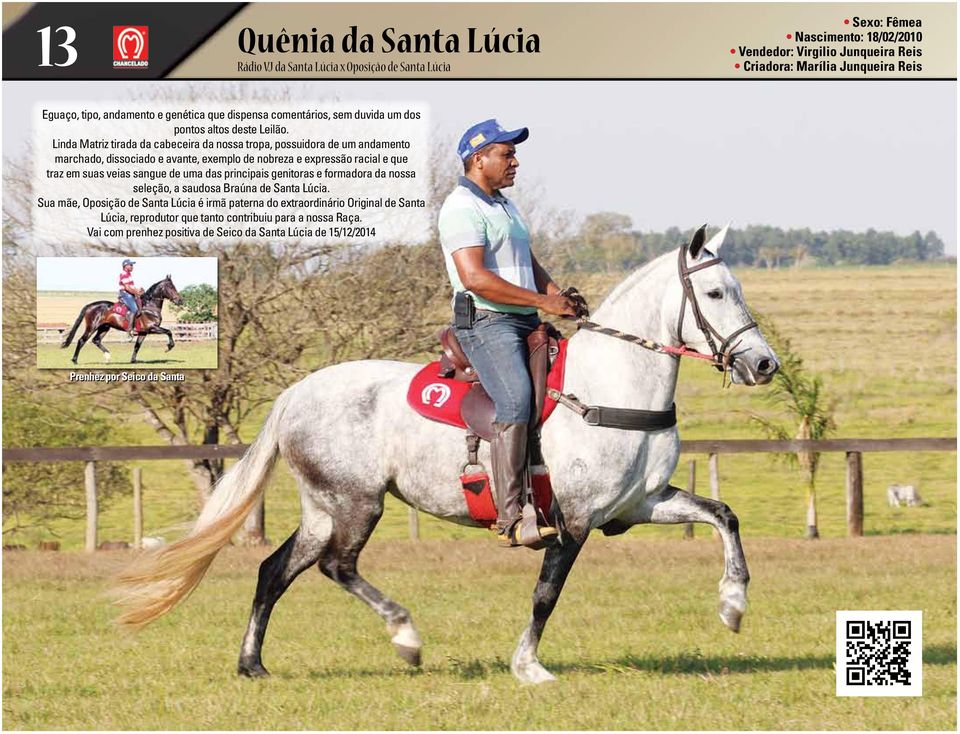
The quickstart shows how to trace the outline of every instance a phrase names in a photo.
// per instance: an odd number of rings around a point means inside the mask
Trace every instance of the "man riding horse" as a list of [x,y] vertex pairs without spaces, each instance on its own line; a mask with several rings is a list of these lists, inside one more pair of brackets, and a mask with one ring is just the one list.
[[[454,292],[455,334],[495,406],[496,416],[491,453],[499,541],[505,547],[521,546],[520,522],[528,455],[528,434],[533,398],[527,359],[526,337],[540,324],[537,309],[559,316],[573,317],[580,314],[581,303],[560,290],[532,253],[528,229],[514,204],[500,191],[514,184],[518,163],[515,146],[528,138],[528,128],[506,131],[495,119],[489,119],[472,126],[463,135],[457,149],[465,170],[453,192],[447,196],[439,215],[439,233],[447,270]],[[539,538],[528,544],[537,547],[556,539],[557,531],[551,527],[539,527]]]
[[131,338],[135,336],[137,331],[136,322],[139,310],[137,297],[143,295],[144,290],[136,287],[133,281],[133,268],[136,262],[130,259],[125,259],[122,264],[122,271],[119,277],[119,291],[118,295],[121,301],[126,305],[130,312],[128,333]]

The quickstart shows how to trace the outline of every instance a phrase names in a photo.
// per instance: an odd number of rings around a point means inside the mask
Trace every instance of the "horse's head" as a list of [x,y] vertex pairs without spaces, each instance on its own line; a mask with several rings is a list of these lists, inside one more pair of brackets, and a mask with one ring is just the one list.
[[724,369],[729,369],[733,383],[752,385],[769,383],[780,366],[776,356],[756,325],[744,300],[740,284],[718,254],[727,232],[726,226],[709,241],[705,242],[705,224],[695,234],[690,244],[682,247],[678,255],[678,272],[682,288],[677,292],[675,336],[677,341],[706,354],[712,354],[722,361]]
[[183,299],[174,285],[170,274],[167,274],[165,278],[161,283],[160,295],[164,298],[171,300],[175,305],[182,305]]

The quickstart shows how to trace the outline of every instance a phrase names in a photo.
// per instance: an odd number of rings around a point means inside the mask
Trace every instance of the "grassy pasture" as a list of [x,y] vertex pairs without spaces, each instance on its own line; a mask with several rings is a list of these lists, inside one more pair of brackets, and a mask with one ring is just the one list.
[[147,335],[140,350],[137,363],[131,364],[134,341],[105,342],[105,346],[111,351],[110,362],[105,361],[102,352],[90,341],[83,347],[78,357],[78,364],[74,365],[71,360],[75,349],[75,342],[65,349],[56,344],[37,344],[37,366],[41,369],[144,370],[160,370],[213,369],[218,365],[218,344],[216,340],[176,342],[174,349],[168,352],[166,335]]
[[[135,637],[113,629],[104,593],[109,572],[131,559],[127,552],[83,554],[3,553],[3,716],[5,729],[715,729],[954,730],[956,726],[956,536],[894,537],[805,541],[760,538],[744,543],[753,578],[748,612],[741,635],[730,634],[715,616],[716,588],[723,560],[718,542],[703,536],[692,542],[641,539],[631,533],[618,539],[591,538],[575,567],[541,646],[541,661],[560,678],[557,683],[532,689],[517,685],[508,671],[509,659],[526,619],[540,555],[523,550],[502,551],[485,542],[373,541],[360,567],[373,584],[409,608],[426,643],[423,670],[411,671],[393,653],[381,620],[311,568],[296,581],[274,612],[263,658],[274,677],[256,681],[237,678],[233,672],[263,549],[226,549],[185,605]],[[923,609],[923,696],[919,698],[837,698],[834,694],[835,611],[839,609]]]

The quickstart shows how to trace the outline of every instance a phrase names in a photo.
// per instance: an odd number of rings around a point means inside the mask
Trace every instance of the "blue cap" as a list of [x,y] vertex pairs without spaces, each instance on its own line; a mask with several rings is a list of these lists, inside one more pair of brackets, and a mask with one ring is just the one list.
[[136,262],[130,259],[125,259],[122,263],[122,267],[124,267],[128,265],[134,265],[135,263]]
[[458,146],[458,153],[462,161],[480,149],[494,143],[511,143],[518,144],[528,139],[529,131],[526,127],[510,131],[505,129],[494,119],[489,119],[471,126],[462,136]]

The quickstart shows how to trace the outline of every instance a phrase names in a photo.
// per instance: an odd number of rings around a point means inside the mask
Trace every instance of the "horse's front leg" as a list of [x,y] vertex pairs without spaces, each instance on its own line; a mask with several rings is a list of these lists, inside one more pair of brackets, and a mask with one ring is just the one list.
[[543,564],[533,597],[533,613],[530,623],[521,636],[511,662],[511,670],[516,678],[525,683],[540,683],[555,680],[554,676],[541,665],[537,656],[537,650],[546,622],[554,609],[567,577],[590,530],[580,530],[569,524],[562,537],[562,542],[550,547],[546,550]]
[[739,521],[729,506],[724,503],[689,493],[674,487],[669,486],[647,499],[645,508],[649,515],[648,522],[659,524],[671,524],[693,522],[707,523],[716,528],[722,540],[724,549],[724,573],[719,585],[720,598],[718,611],[721,619],[728,628],[735,632],[739,631],[741,620],[747,606],[746,596],[749,574],[739,535]]
[[150,333],[166,334],[168,343],[166,351],[168,352],[174,348],[175,344],[172,334],[172,331],[166,328],[158,326],[155,326],[150,328]]

